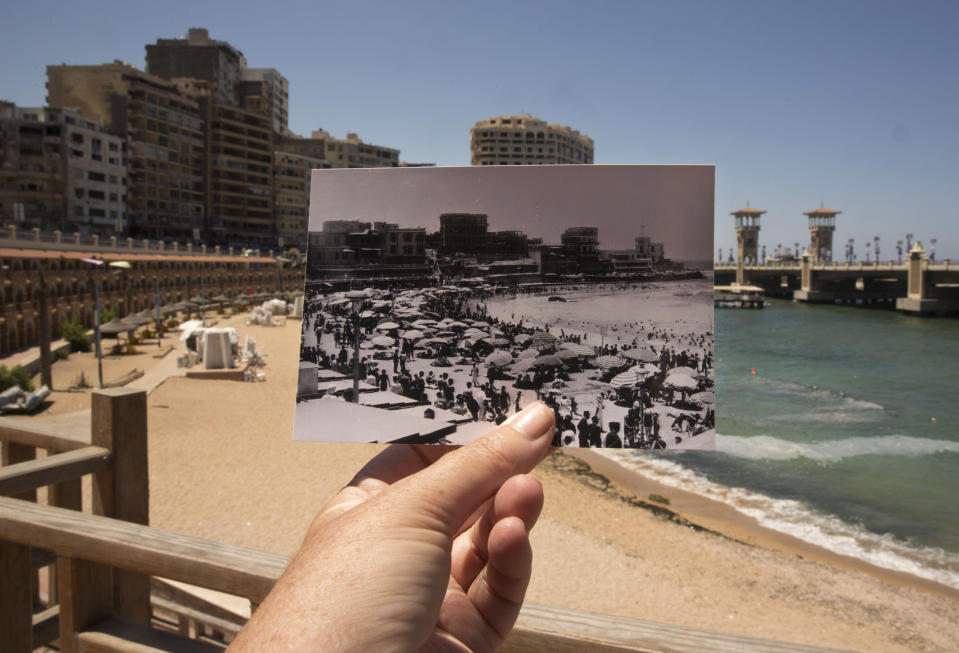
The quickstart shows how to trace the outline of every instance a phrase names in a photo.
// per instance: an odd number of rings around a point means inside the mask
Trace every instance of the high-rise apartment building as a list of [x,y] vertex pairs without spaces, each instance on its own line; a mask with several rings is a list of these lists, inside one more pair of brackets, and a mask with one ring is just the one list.
[[399,167],[399,149],[365,143],[354,133],[349,133],[346,139],[337,139],[324,130],[315,130],[308,139],[293,134],[277,140],[277,149],[324,159],[329,165],[325,167],[342,168]]
[[239,85],[239,93],[241,97],[246,97],[252,94],[262,95],[266,101],[266,110],[272,118],[272,127],[274,134],[284,136],[289,134],[288,124],[289,118],[289,81],[275,69],[269,68],[261,68],[255,69],[247,68],[242,70]]
[[282,247],[296,246],[305,252],[307,240],[309,203],[312,173],[312,169],[329,168],[329,164],[323,159],[290,152],[274,151],[273,179],[274,207],[278,238]]
[[563,125],[551,124],[527,114],[515,116],[500,116],[477,122],[470,131],[471,165],[593,164],[593,140],[586,135]]
[[440,253],[445,255],[454,254],[477,255],[485,250],[488,239],[488,214],[456,213],[445,213],[440,215],[440,242],[439,249]]
[[208,30],[201,28],[190,28],[186,37],[177,39],[158,39],[155,44],[146,46],[146,69],[148,73],[169,80],[183,78],[206,81],[210,84],[215,102],[239,106],[238,86],[242,71],[247,66],[242,53],[227,42],[210,39]]
[[127,185],[126,196],[128,235],[135,237],[177,240],[199,239],[204,226],[205,207],[204,188],[204,124],[197,99],[182,92],[171,82],[143,72],[128,64],[117,61],[96,66],[47,66],[47,103],[52,107],[71,107],[101,124],[104,130],[126,140]]

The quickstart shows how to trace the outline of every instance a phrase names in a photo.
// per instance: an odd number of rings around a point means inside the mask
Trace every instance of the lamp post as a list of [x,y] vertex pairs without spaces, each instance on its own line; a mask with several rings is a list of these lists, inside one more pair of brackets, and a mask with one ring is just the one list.
[[912,246],[912,242],[913,234],[911,233],[907,233],[906,236],[906,249],[907,251],[911,250]]
[[358,404],[359,380],[359,357],[360,339],[359,318],[360,310],[367,297],[366,293],[359,291],[349,291],[347,297],[351,303],[352,310],[354,337],[354,359],[353,382],[353,390],[352,401]]
[[875,258],[876,265],[878,265],[880,260],[880,236],[877,235],[873,237]]
[[934,263],[935,261],[936,246],[937,242],[937,238],[931,238],[930,241],[931,248],[930,251],[930,261]]
[[849,238],[847,242],[848,242],[849,254],[850,261],[854,263],[855,261],[854,238]]
[[902,263],[903,242],[902,240],[898,240],[896,245],[897,251],[898,260],[898,264]]
[[800,249],[800,245],[797,241],[794,244],[795,251],[795,255],[794,256],[796,260],[799,260],[800,256],[800,252],[799,247]]

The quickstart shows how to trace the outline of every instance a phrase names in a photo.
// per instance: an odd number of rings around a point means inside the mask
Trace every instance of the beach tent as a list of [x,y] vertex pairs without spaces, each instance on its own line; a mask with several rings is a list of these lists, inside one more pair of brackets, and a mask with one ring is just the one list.
[[534,360],[531,366],[550,367],[559,367],[563,365],[562,359],[552,354],[540,356]]

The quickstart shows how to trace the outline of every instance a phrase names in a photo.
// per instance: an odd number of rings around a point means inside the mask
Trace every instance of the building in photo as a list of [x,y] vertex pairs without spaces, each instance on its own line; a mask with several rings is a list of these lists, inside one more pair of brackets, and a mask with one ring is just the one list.
[[156,43],[146,46],[146,69],[148,73],[169,80],[184,78],[204,81],[210,84],[215,102],[239,106],[238,85],[246,63],[241,52],[227,42],[210,39],[208,30],[201,28],[190,28],[185,38],[169,39],[158,39]]
[[500,116],[477,122],[470,131],[471,166],[492,165],[577,164],[592,164],[594,157],[594,148],[592,139],[576,130],[563,125],[551,124],[527,114],[515,116]]

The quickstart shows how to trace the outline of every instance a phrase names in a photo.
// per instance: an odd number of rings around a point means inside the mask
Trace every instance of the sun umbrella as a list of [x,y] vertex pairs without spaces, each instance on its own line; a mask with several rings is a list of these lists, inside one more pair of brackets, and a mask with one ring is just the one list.
[[521,373],[525,372],[531,368],[535,360],[534,358],[521,358],[514,364],[509,368],[515,373]]
[[417,327],[429,327],[434,325],[438,322],[436,320],[426,319],[419,319],[412,323],[412,326]]
[[696,401],[703,404],[715,404],[715,393],[712,391],[705,391],[690,395],[689,399]]
[[419,339],[424,337],[424,332],[420,330],[416,329],[408,329],[402,334],[404,339],[414,340]]
[[481,330],[474,328],[470,328],[463,332],[463,337],[469,337],[482,338],[487,337],[487,333]]
[[532,337],[528,334],[523,333],[516,335],[513,339],[514,342],[520,345],[522,345],[529,341]]
[[390,321],[386,321],[379,324],[374,328],[377,330],[381,330],[386,331],[400,328],[400,325],[395,322]]
[[371,340],[375,345],[381,347],[389,347],[395,344],[395,339],[391,337],[383,335],[374,336]]
[[455,329],[461,329],[459,328],[466,329],[470,326],[460,321],[455,321],[448,324],[448,328]]
[[487,328],[490,326],[489,323],[482,321],[475,321],[471,323],[473,327],[483,328]]
[[623,372],[613,377],[609,383],[614,387],[631,387],[643,381],[647,375],[633,368]]
[[540,331],[535,333],[531,336],[533,343],[551,343],[557,340],[556,336],[546,332]]
[[568,349],[561,349],[556,352],[555,356],[563,360],[568,360],[577,358],[580,356],[575,351]]
[[667,376],[664,386],[682,390],[690,390],[698,387],[698,381],[688,375],[680,373]]
[[563,362],[560,358],[554,355],[542,355],[533,360],[532,366],[551,367],[557,367],[562,366]]
[[653,353],[650,349],[643,347],[644,348],[631,349],[624,352],[623,356],[631,360],[643,362],[653,362],[659,360],[659,356]]
[[561,345],[561,351],[567,350],[574,352],[578,355],[585,356],[594,356],[595,352],[594,348],[589,346],[580,344],[567,342]]
[[491,344],[494,346],[504,346],[510,343],[509,341],[503,338],[492,338],[486,337],[480,339]]
[[137,328],[137,325],[131,323],[125,320],[122,320],[118,318],[114,318],[105,324],[101,325],[100,330],[101,334],[111,336],[118,337],[120,333],[131,331]]
[[514,361],[509,353],[501,350],[502,351],[496,351],[485,358],[485,362],[489,365],[497,367],[502,367],[510,364]]
[[620,356],[605,355],[604,356],[600,356],[595,359],[594,364],[601,369],[614,369],[623,366],[625,362]]
[[667,378],[675,374],[683,374],[694,378],[699,376],[697,371],[687,366],[681,366],[672,368],[667,371]]
[[519,352],[518,358],[522,359],[529,358],[534,358],[539,357],[540,353],[537,349],[533,348],[528,348]]

